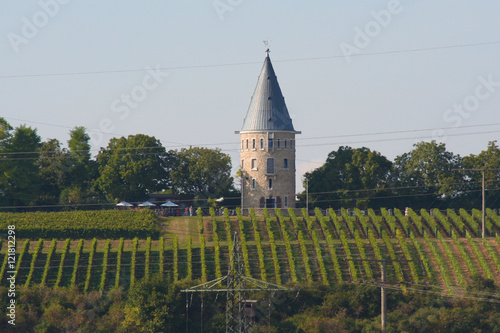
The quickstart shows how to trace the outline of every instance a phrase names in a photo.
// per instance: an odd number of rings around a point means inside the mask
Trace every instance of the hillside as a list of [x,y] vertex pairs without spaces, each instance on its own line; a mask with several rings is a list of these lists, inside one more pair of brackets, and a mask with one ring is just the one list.
[[[355,260],[357,259],[387,260],[387,282],[394,285],[433,285],[452,290],[465,288],[476,274],[500,282],[500,237],[495,237],[500,227],[498,215],[489,209],[487,223],[487,239],[480,239],[480,211],[440,212],[408,211],[408,217],[396,209],[393,216],[383,209],[379,215],[369,210],[365,216],[358,209],[352,217],[345,209],[339,214],[330,210],[326,214],[317,209],[314,215],[301,217],[285,217],[277,211],[279,217],[210,216],[160,219],[160,239],[126,239],[22,239],[22,231],[17,232],[17,285],[44,284],[48,286],[78,286],[82,291],[95,290],[107,290],[118,285],[127,288],[141,278],[159,273],[165,275],[170,273],[174,280],[190,279],[205,281],[227,274],[230,249],[234,232],[239,237],[246,275],[278,284],[305,282],[330,285],[342,282],[373,283],[380,281],[380,262]],[[5,286],[7,241],[2,243],[0,279]]]

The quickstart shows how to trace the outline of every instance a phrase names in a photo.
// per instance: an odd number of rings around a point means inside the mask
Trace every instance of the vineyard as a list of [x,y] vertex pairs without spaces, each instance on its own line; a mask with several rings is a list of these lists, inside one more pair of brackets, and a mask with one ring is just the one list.
[[99,237],[116,238],[123,237],[127,238],[140,237],[159,237],[159,229],[157,223],[158,219],[155,213],[150,210],[144,210],[136,211],[128,210],[124,211],[116,210],[97,210],[95,211],[42,212],[12,213],[0,213],[0,233],[6,234],[8,225],[15,225],[17,230],[23,238],[86,238]]
[[[99,235],[84,233],[79,237],[48,236],[50,232],[37,234],[40,238],[17,238],[17,285],[77,286],[81,291],[108,290],[116,286],[128,288],[141,279],[147,279],[156,274],[170,275],[173,280],[191,279],[205,281],[217,278],[227,273],[235,233],[241,248],[245,275],[278,284],[305,282],[329,285],[343,282],[374,283],[380,280],[381,262],[366,260],[387,260],[387,281],[392,284],[407,285],[437,285],[450,290],[466,287],[475,274],[500,282],[500,217],[492,210],[487,211],[485,240],[481,238],[481,211],[416,211],[409,209],[406,215],[398,210],[366,211],[321,211],[317,208],[311,216],[303,209],[301,216],[296,216],[294,211],[264,211],[264,216],[256,216],[252,210],[250,216],[242,216],[239,210],[231,217],[226,209],[224,216],[216,216],[212,209],[209,216],[202,216],[200,209],[197,216],[185,219],[194,226],[196,234],[177,231],[175,235],[168,233],[168,219],[166,232],[157,237],[127,236],[119,238],[104,232]],[[2,241],[0,279],[5,284],[7,271],[7,241]],[[23,219],[16,223],[16,236],[21,237],[24,232]]]

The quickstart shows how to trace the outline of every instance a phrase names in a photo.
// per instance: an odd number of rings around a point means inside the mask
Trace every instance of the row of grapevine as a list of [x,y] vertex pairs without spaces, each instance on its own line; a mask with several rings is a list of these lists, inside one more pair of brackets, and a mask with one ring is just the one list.
[[462,242],[460,242],[458,237],[455,232],[454,234],[453,232],[453,239],[454,243],[460,254],[462,258],[466,264],[468,272],[472,273],[470,274],[475,274],[476,272],[476,268],[472,260],[471,256],[467,253],[466,252]]
[[149,280],[150,276],[150,264],[151,246],[151,237],[148,237],[146,241],[145,261],[144,277],[146,281]]
[[[397,281],[401,282],[405,280],[404,279],[400,263],[397,261],[397,257],[395,253],[395,251],[390,239],[386,232],[382,232],[382,238],[386,246],[387,251],[391,260],[392,265],[394,269],[395,274]],[[397,236],[397,231],[396,234]]]
[[448,267],[444,261],[442,254],[440,253],[435,244],[431,239],[425,231],[424,234],[424,238],[432,254],[436,261],[442,277],[446,286],[450,287],[450,286],[454,285],[451,280],[449,270],[448,272]]
[[179,244],[178,239],[178,235],[174,235],[173,242],[173,280],[174,282],[178,281],[179,277],[178,260]]
[[55,287],[58,287],[60,285],[62,278],[63,274],[64,264],[68,251],[69,253],[70,242],[70,238],[66,239],[64,244],[63,247],[63,251],[60,258],[60,262],[59,264],[57,276],[55,284]]
[[90,249],[88,264],[85,282],[84,287],[84,293],[87,293],[88,290],[90,285],[91,278],[91,274],[93,262],[93,259],[96,248],[97,239],[95,237],[92,241]]
[[[335,212],[331,207],[329,210],[329,215],[331,219],[332,220],[337,233],[338,234],[340,234],[340,231],[345,229],[344,228],[340,222]],[[333,238],[333,235],[332,236]]]
[[298,239],[301,250],[304,266],[306,273],[306,278],[309,283],[312,283],[313,279],[312,276],[312,272],[310,266],[308,252],[305,243],[303,235],[302,230],[298,230]]
[[71,280],[71,285],[72,287],[75,286],[77,277],[77,272],[78,270],[80,257],[82,253],[83,249],[84,242],[83,239],[80,239],[78,243],[75,255],[73,269]]
[[312,227],[312,220],[307,212],[307,211],[304,207],[302,213],[307,222],[307,226],[312,238],[314,247],[316,252],[316,257],[320,270],[321,277],[322,279],[322,283],[325,285],[329,285],[329,283],[326,269],[323,258],[322,251],[320,245],[320,244],[316,230]]
[[286,227],[286,223],[283,215],[281,211],[282,210],[277,209],[275,210],[283,237],[284,242],[289,264],[292,282],[297,283],[298,281],[296,271],[295,263],[289,235]]
[[363,258],[362,264],[364,268],[365,272],[365,275],[368,280],[372,280],[373,278],[373,274],[370,266],[368,261],[366,261],[368,258],[365,251],[363,241],[360,236],[358,230],[356,230],[354,234],[355,242],[359,253],[362,260]]
[[320,223],[323,233],[325,236],[330,253],[332,262],[336,277],[337,277],[337,282],[341,283],[343,282],[342,275],[339,262],[338,263],[338,258],[333,240],[333,238],[331,234],[330,229],[325,220],[325,218],[322,214],[319,208],[315,208],[315,213],[316,217]]
[[132,254],[130,266],[130,288],[132,288],[133,287],[135,283],[136,259],[138,243],[138,238],[134,238],[133,240],[132,247]]
[[272,230],[271,223],[271,219],[268,211],[265,207],[263,211],[263,212],[269,239],[273,261],[275,274],[275,279],[277,284],[281,284],[281,278],[280,267],[278,259],[277,250],[273,231]]
[[260,272],[261,278],[263,281],[267,281],[267,277],[264,259],[264,254],[261,242],[261,239],[260,234],[258,229],[257,218],[255,214],[255,210],[251,207],[250,213],[253,229],[255,242],[256,242],[257,251],[258,255]]
[[483,254],[480,250],[477,245],[469,234],[467,232],[466,236],[467,240],[473,251],[480,264],[482,269],[485,273],[486,277],[490,279],[493,278],[493,275],[486,260],[486,259]]
[[393,216],[391,216],[386,208],[381,208],[381,214],[383,218],[386,222],[390,229],[392,235],[395,235],[396,233],[397,226],[396,222],[396,218]]
[[430,280],[432,280],[433,274],[432,276],[431,265],[429,258],[429,256],[425,253],[424,252],[421,245],[418,241],[414,233],[410,233],[410,238],[419,256],[420,261],[421,261],[425,271],[426,275],[426,277]]
[[460,268],[461,266],[457,256],[455,256],[451,248],[447,242],[444,239],[441,233],[439,231],[436,236],[444,249],[449,261],[450,261],[456,277],[458,281],[458,282],[463,288],[466,285],[464,277]]
[[45,265],[42,277],[41,283],[40,283],[42,286],[45,285],[48,274],[50,267],[50,265],[51,259],[55,251],[56,247],[56,239],[52,239],[51,244],[50,244],[47,256],[45,260]]
[[382,216],[377,216],[373,210],[374,209],[368,209],[368,215],[375,226],[376,230],[377,228],[377,233],[380,235],[383,229],[382,218]]
[[206,283],[207,279],[207,274],[206,253],[206,240],[204,234],[204,224],[202,212],[201,208],[200,206],[197,210],[198,228],[199,234],[200,250],[201,272],[201,281]]
[[410,208],[408,208],[407,211],[408,216],[411,220],[417,231],[419,235],[423,235],[425,228],[422,222],[422,220],[421,216],[418,216],[414,210]]
[[26,278],[25,285],[26,287],[30,285],[31,280],[33,276],[37,258],[39,257],[37,256],[41,253],[43,245],[43,240],[44,239],[40,238],[37,243],[33,254],[31,260],[30,268],[27,279]]
[[436,221],[433,216],[430,215],[426,210],[422,208],[420,212],[421,212],[421,216],[427,223],[432,233],[437,237],[437,232],[439,229],[438,225]]
[[493,247],[489,245],[486,239],[483,239],[483,244],[486,249],[488,253],[492,259],[498,272],[500,273],[500,262],[499,258],[497,254],[493,249]]
[[394,210],[394,214],[397,219],[401,225],[406,235],[410,235],[409,234],[411,231],[411,225],[410,225],[408,217],[403,215],[401,211],[399,209],[395,208]]
[[241,210],[238,206],[236,209],[237,218],[239,227],[239,235],[241,251],[243,256],[245,273],[245,276],[251,277],[250,269],[249,258],[246,240],[244,228],[244,224],[243,219],[241,214]]
[[213,207],[209,207],[209,213],[210,213],[213,232],[213,236],[215,267],[215,274],[216,278],[220,278],[222,275],[220,261],[220,246],[219,237],[217,233],[217,223],[216,218],[215,211]]
[[346,236],[344,230],[340,230],[339,234],[342,245],[345,253],[349,268],[352,280],[354,281],[358,281],[358,274],[355,263],[354,263],[350,248],[349,247],[348,241]]
[[459,231],[461,235],[464,235],[466,230],[465,229],[465,225],[460,217],[451,209],[447,209],[447,216],[450,218],[456,229],[457,230]]
[[188,264],[187,271],[187,278],[188,280],[192,280],[193,276],[193,272],[192,255],[192,240],[191,236],[187,236],[187,266]]
[[466,221],[466,223],[472,230],[475,235],[479,235],[481,234],[481,230],[479,226],[472,216],[468,214],[466,210],[462,208],[459,211],[460,216]]
[[451,236],[453,229],[451,224],[448,220],[447,216],[446,216],[437,209],[433,209],[433,214],[438,220],[441,224],[447,233],[447,234]]
[[[490,220],[489,216],[486,215],[485,218],[485,227],[486,229],[489,233],[491,236],[493,233],[493,225],[491,221]],[[482,221],[482,211],[477,209],[472,209],[472,216],[475,220],[480,221]]]
[[107,239],[105,245],[103,257],[102,267],[101,278],[99,288],[99,292],[101,293],[104,291],[106,282],[108,266],[110,247],[110,239]]
[[420,280],[417,268],[411,253],[409,249],[405,238],[399,233],[397,233],[397,237],[399,244],[404,256],[405,256],[406,260],[408,260],[408,264],[414,281],[417,282]]
[[122,256],[124,245],[124,239],[120,237],[119,244],[117,251],[117,259],[116,268],[115,283],[114,285],[116,288],[119,287],[120,282],[121,266]]
[[[229,212],[227,208],[225,208],[224,211],[224,216],[226,235],[227,244],[228,248],[229,258],[232,258],[233,252],[233,240],[230,221]],[[229,268],[232,270],[233,268],[234,267]]]
[[341,214],[342,218],[348,226],[349,230],[352,236],[354,233],[354,231],[356,228],[354,224],[354,218],[350,216],[349,215],[348,211],[346,209],[342,208],[341,210]]
[[158,248],[159,254],[159,273],[163,278],[164,272],[164,264],[165,260],[164,255],[165,242],[163,237],[160,237],[159,242],[159,250]]
[[296,236],[299,230],[299,226],[295,212],[292,208],[288,208],[288,213],[292,221],[294,229],[294,236]]

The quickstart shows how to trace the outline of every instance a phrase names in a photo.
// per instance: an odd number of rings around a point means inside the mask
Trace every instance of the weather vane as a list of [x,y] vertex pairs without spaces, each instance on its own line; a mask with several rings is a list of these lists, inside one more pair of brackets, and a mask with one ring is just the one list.
[[269,56],[270,51],[269,46],[271,42],[271,40],[263,40],[263,42],[267,49],[266,48],[266,52]]

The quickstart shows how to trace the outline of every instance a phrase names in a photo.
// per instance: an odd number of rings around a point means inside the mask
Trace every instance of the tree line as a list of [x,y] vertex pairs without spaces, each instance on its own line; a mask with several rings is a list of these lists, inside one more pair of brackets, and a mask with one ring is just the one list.
[[[409,206],[415,209],[426,208],[464,208],[468,209],[481,208],[482,198],[482,174],[480,170],[484,169],[487,206],[493,208],[500,206],[499,194],[500,174],[500,150],[495,141],[489,142],[487,148],[476,155],[472,154],[463,157],[446,150],[445,144],[433,141],[416,143],[411,151],[398,156],[392,162],[378,152],[365,147],[357,148],[342,146],[328,154],[326,162],[320,167],[304,175],[304,188],[308,187],[309,207],[356,208],[363,209],[385,207],[396,207],[402,209]],[[306,193],[300,193],[299,198],[302,203],[306,202]]]
[[167,151],[155,137],[141,134],[111,139],[106,147],[100,149],[96,156],[92,156],[90,138],[84,127],[75,127],[69,133],[66,149],[58,139],[42,141],[36,129],[23,125],[13,128],[4,118],[0,118],[0,207],[18,209],[44,206],[48,208],[64,206],[89,207],[121,201],[138,202],[146,200],[152,193],[163,192],[185,195],[192,198],[198,198],[203,201],[224,196],[235,196],[231,168],[230,156],[217,149],[193,147]]
[[[14,129],[4,118],[0,118],[0,207],[51,207],[68,206],[89,207],[93,205],[115,203],[122,200],[137,202],[146,200],[152,193],[163,192],[185,195],[190,198],[200,198],[203,203],[221,197],[240,197],[231,176],[231,158],[218,148],[212,149],[197,147],[167,150],[156,137],[140,134],[111,139],[106,147],[99,150],[96,156],[92,156],[89,136],[84,127],[76,127],[70,131],[66,149],[58,139],[42,141],[36,129],[22,125]],[[307,194],[309,207],[377,209],[381,207],[419,208],[480,208],[482,199],[482,173],[476,169],[485,169],[486,205],[491,208],[499,207],[500,149],[495,141],[490,142],[485,150],[476,155],[461,156],[448,151],[444,143],[430,142],[418,142],[410,152],[401,154],[391,161],[380,153],[365,147],[357,148],[343,146],[329,153],[324,165],[304,175],[304,188],[308,189]],[[298,207],[304,207],[306,202],[306,191],[298,194]]]

